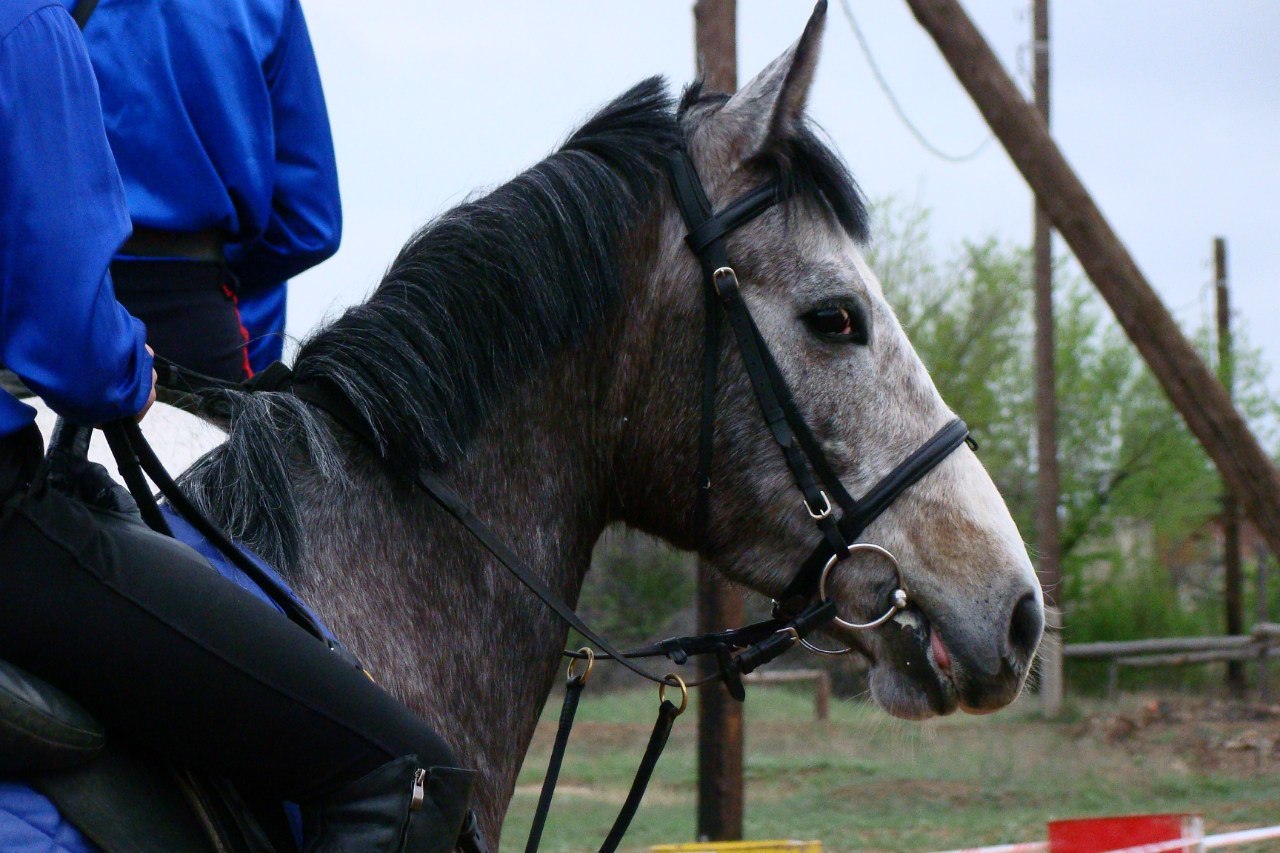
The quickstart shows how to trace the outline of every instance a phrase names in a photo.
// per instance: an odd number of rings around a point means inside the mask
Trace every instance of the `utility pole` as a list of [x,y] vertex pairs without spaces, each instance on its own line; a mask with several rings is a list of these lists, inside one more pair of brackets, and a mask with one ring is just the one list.
[[[1244,633],[1243,616],[1243,580],[1241,562],[1240,529],[1238,504],[1230,485],[1223,480],[1221,504],[1222,512],[1225,622],[1227,635],[1239,635]],[[1229,397],[1233,394],[1234,366],[1225,238],[1217,237],[1214,241],[1214,259],[1217,321],[1218,377]],[[1245,677],[1243,661],[1229,661],[1227,665],[1226,685],[1234,695],[1239,696],[1245,692]]]
[[[741,839],[743,831],[744,792],[743,769],[744,738],[742,705],[731,697],[717,679],[699,688],[697,834],[700,840],[720,841]],[[699,75],[709,90],[733,93],[736,89],[736,0],[697,0],[694,4],[696,62]],[[723,583],[710,565],[700,560],[697,571],[697,620],[699,633],[707,633],[743,624],[745,619],[744,605],[740,594]],[[717,663],[703,655],[700,676],[714,674]]]
[[[1268,579],[1270,557],[1265,548],[1258,544],[1255,553],[1257,564],[1255,615],[1255,623],[1269,622]],[[1264,702],[1270,701],[1269,667],[1266,648],[1259,652],[1257,676],[1258,697]]]
[[[1040,691],[1042,710],[1046,717],[1056,717],[1060,713],[1063,695],[1063,665],[1060,628],[1061,548],[1058,509],[1060,489],[1056,433],[1057,415],[1052,276],[1053,268],[1051,224],[1039,202],[1034,204],[1034,244],[1033,248],[1037,456],[1037,494],[1036,537],[1039,554],[1039,574],[1044,594],[1048,635],[1041,648]],[[1033,0],[1034,101],[1047,128],[1050,120],[1050,57],[1048,0]]]
[[1055,143],[1034,105],[1028,103],[957,0],[905,0],[919,22],[930,35],[1050,218],[1190,429],[1217,467],[1272,552],[1280,554],[1280,472],[1237,411],[1220,382],[1188,341]]

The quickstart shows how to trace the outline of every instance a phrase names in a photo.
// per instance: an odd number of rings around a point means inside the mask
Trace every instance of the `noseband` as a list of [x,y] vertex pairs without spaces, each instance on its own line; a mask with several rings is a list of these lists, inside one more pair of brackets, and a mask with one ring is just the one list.
[[[822,538],[775,601],[775,615],[795,614],[828,601],[825,584],[832,569],[857,551],[869,551],[887,559],[894,568],[897,586],[889,595],[889,610],[866,624],[847,621],[831,614],[836,624],[856,630],[878,627],[908,605],[908,595],[895,557],[882,547],[856,541],[860,534],[904,492],[969,439],[968,427],[958,418],[949,422],[878,482],[858,501],[848,493],[794,402],[794,398],[744,300],[725,244],[729,235],[784,199],[778,183],[762,185],[715,213],[687,151],[681,146],[669,158],[669,173],[675,200],[688,230],[686,242],[701,264],[705,315],[700,428],[694,516],[694,537],[700,547],[707,544],[721,318],[727,316],[762,416],[794,479],[803,509],[816,526]],[[837,520],[832,500],[842,513]]]

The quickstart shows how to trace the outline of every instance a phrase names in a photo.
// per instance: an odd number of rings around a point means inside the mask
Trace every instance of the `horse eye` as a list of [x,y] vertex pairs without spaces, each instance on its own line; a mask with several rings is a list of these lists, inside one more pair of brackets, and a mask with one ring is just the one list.
[[868,341],[867,329],[860,310],[847,306],[828,306],[811,311],[802,318],[814,334],[829,341],[866,345]]

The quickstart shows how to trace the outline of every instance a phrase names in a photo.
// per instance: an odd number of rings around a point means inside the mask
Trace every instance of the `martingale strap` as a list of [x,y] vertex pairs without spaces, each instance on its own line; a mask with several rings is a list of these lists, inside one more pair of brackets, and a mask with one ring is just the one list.
[[587,667],[582,673],[569,676],[566,683],[566,691],[558,723],[557,731],[525,849],[526,853],[537,853],[567,747],[580,698],[590,672],[592,662],[590,658]]
[[685,701],[678,707],[666,699],[662,699],[656,721],[635,777],[622,808],[600,849],[600,853],[615,853],[638,809],[654,770],[669,738],[674,721],[685,709]]

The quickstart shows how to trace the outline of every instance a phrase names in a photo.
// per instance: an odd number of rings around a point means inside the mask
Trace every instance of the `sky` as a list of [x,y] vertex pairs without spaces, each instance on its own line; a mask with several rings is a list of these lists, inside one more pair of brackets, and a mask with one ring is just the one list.
[[[345,218],[344,242],[336,257],[293,281],[288,332],[297,337],[367,294],[413,230],[477,190],[498,185],[548,153],[597,107],[647,75],[662,74],[677,88],[694,77],[691,0],[495,0],[483,4],[385,0],[360,4],[337,0],[304,0],[334,129]],[[1236,315],[1273,365],[1280,362],[1280,313],[1274,285],[1280,276],[1275,217],[1280,181],[1280,2],[1236,0],[1051,0],[1053,131],[1066,156],[1166,304],[1186,326],[1212,317],[1212,238],[1226,236]],[[931,232],[941,252],[989,236],[1029,243],[1031,194],[997,141],[964,165],[943,162],[918,144],[891,110],[836,0],[832,1],[820,67],[808,107],[873,199],[890,198],[931,210]],[[945,151],[966,154],[990,134],[932,42],[900,0],[848,0],[891,87],[929,141]],[[739,82],[743,83],[797,38],[813,6],[802,0],[738,0]],[[969,0],[964,6],[1025,91],[1029,89],[1030,0]]]
[[[293,281],[288,332],[297,338],[367,294],[412,231],[476,190],[498,185],[548,153],[593,110],[646,76],[662,73],[677,88],[694,77],[691,0],[492,0],[484,4],[386,0],[303,0],[329,105],[344,204],[345,234],[337,256]],[[1276,240],[1280,166],[1280,4],[1272,0],[1051,0],[1053,130],[1061,148],[1156,290],[1181,322],[1193,328],[1212,316],[1211,239],[1226,236],[1236,316],[1272,365],[1280,366],[1280,240]],[[875,81],[837,0],[832,0],[823,52],[809,107],[873,199],[890,198],[930,210],[933,239],[942,252],[991,236],[1029,243],[1032,196],[997,142],[961,166],[936,159],[911,137]],[[908,114],[935,146],[956,154],[970,152],[989,135],[980,116],[902,0],[849,0],[884,75]],[[797,39],[813,6],[802,0],[738,0],[739,78],[742,83]],[[1029,90],[1030,0],[968,0],[964,6],[1025,91]],[[149,428],[167,465],[178,471],[219,439],[216,431],[175,410],[158,407]]]

